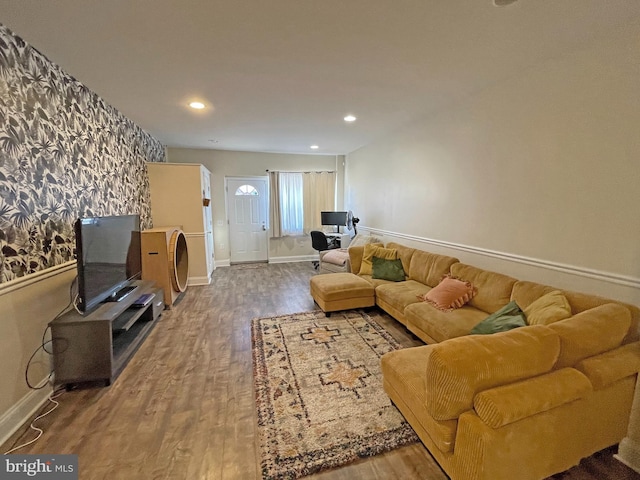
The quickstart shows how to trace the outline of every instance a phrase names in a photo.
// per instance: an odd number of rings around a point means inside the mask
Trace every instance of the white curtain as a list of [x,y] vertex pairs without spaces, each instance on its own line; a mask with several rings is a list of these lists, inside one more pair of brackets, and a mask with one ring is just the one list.
[[270,187],[270,217],[272,238],[277,238],[289,235],[300,235],[307,234],[312,230],[321,228],[320,212],[335,210],[335,194],[336,172],[284,172],[270,171],[269,175]]
[[336,172],[304,172],[303,177],[304,233],[308,234],[312,230],[316,230],[321,228],[321,211],[331,211],[335,209],[335,198],[336,176]]
[[303,235],[303,177],[302,173],[296,172],[279,172],[280,205],[281,227],[281,235]]

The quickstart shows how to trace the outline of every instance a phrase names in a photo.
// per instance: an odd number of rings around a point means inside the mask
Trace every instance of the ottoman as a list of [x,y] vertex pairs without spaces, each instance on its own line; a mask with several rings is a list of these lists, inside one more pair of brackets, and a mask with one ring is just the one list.
[[329,316],[330,312],[351,309],[375,306],[375,301],[374,286],[366,280],[351,273],[343,272],[345,273],[332,273],[313,276],[310,280],[310,293],[315,301],[325,313]]

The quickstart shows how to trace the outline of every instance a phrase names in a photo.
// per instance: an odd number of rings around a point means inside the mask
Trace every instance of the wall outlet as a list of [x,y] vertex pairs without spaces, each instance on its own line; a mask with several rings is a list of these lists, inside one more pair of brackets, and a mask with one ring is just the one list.
[[224,243],[220,243],[219,246],[220,249],[224,249],[225,248],[225,244]]

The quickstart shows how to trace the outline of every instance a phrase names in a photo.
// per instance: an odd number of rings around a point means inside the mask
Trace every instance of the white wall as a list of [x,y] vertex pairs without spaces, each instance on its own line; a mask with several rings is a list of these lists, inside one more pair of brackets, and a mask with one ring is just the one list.
[[[506,260],[511,274],[568,288],[575,286],[640,304],[640,136],[640,32],[637,26],[614,33],[565,57],[554,59],[527,71],[516,72],[508,79],[461,101],[458,105],[431,115],[398,132],[347,156],[345,202],[358,213],[363,226],[417,239],[434,239],[442,250],[466,261],[480,262],[504,272]],[[571,275],[558,276],[557,265],[566,266]],[[596,283],[584,284],[585,275],[598,277]],[[524,265],[531,258],[536,268]]]
[[[29,368],[29,380],[32,385],[40,384],[48,375],[52,367],[50,356],[40,348],[45,330],[48,324],[70,302],[70,286],[76,274],[75,261],[6,283],[0,286],[0,362],[1,367],[0,374],[0,445],[4,442],[41,403],[51,391],[51,386],[41,390],[30,390],[25,383],[25,373],[30,357],[36,351]],[[47,345],[47,350],[51,352],[51,345]]]
[[[225,206],[224,179],[230,176],[267,176],[266,170],[295,171],[315,171],[325,170],[338,172],[338,184],[342,181],[344,169],[344,158],[331,155],[301,155],[197,149],[168,148],[168,161],[179,163],[200,163],[212,172],[212,210],[214,230],[215,254],[216,265],[228,265],[230,256],[229,249],[229,236]],[[276,261],[298,257],[302,259],[316,258],[317,254],[311,247],[310,237],[307,235],[299,237],[290,237],[269,240],[269,261]],[[338,190],[343,190],[339,185]]]

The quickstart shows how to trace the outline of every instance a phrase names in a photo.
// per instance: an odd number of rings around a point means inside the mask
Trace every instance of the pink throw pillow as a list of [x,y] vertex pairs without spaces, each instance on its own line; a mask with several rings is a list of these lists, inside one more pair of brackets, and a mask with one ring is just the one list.
[[421,299],[431,304],[440,310],[447,312],[461,307],[469,301],[475,296],[477,289],[469,282],[453,277],[450,275],[446,275],[439,284],[424,295]]

